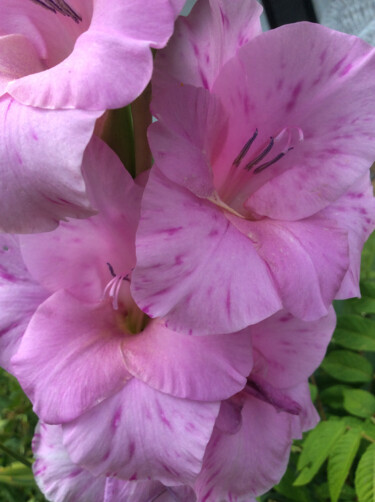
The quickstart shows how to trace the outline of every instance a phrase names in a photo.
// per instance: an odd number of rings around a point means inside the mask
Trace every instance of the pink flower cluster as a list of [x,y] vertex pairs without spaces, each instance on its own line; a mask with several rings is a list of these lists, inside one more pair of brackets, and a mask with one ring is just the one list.
[[[34,476],[47,499],[56,502],[252,502],[280,480],[286,468],[292,440],[317,424],[318,416],[309,396],[308,378],[321,363],[336,323],[332,299],[357,296],[362,245],[375,226],[375,206],[368,171],[375,157],[375,50],[359,39],[304,22],[261,34],[260,7],[255,0],[199,0],[189,17],[178,19],[168,46],[157,53],[154,66],[150,48],[162,49],[171,35],[183,0],[44,0],[1,0],[0,39],[0,107],[3,116],[0,137],[0,228],[0,364],[18,378],[40,420],[34,439]],[[127,106],[146,88],[152,74],[152,113],[158,120],[149,127],[149,141],[155,164],[134,180],[100,135],[109,110]]]

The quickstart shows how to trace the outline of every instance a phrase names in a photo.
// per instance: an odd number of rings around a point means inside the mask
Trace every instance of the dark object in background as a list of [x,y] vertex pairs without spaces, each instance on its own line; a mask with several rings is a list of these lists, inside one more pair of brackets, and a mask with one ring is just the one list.
[[271,28],[275,28],[282,25],[300,21],[318,22],[314,8],[311,0],[261,0]]

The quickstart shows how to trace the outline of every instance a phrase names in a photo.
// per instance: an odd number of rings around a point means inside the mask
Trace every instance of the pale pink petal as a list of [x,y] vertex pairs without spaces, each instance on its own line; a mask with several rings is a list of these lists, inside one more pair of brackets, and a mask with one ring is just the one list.
[[281,308],[280,298],[267,267],[248,238],[233,226],[216,206],[194,196],[191,192],[168,181],[155,167],[150,175],[143,199],[143,211],[137,238],[137,264],[132,277],[132,292],[135,299],[144,312],[152,317],[166,317],[172,329],[183,330],[190,329],[197,334],[234,332],[271,315]]
[[99,305],[80,302],[62,290],[53,295],[40,306],[30,322],[17,353],[12,362],[16,376],[34,405],[34,410],[42,420],[48,423],[60,423],[74,419],[85,411],[118,391],[131,376],[125,369],[121,351],[121,344],[124,336],[117,325],[117,321],[111,305],[106,302]]
[[223,335],[213,335],[209,337],[195,337],[174,332],[167,328],[162,321],[156,320],[150,323],[143,332],[136,336],[127,338],[123,345],[123,352],[126,368],[131,374],[153,388],[170,395],[178,397],[202,401],[223,400],[240,391],[246,383],[246,379],[251,370],[252,363],[251,339],[248,332]]
[[219,402],[203,403],[175,398],[152,389],[136,379],[132,379],[123,389],[74,421],[64,425],[64,443],[73,461],[81,464],[88,468],[96,475],[105,473],[119,476],[125,479],[136,480],[152,478],[169,484],[191,482],[200,470],[205,449],[210,437],[219,409]]
[[[108,108],[120,108],[131,102],[143,91],[151,77],[153,62],[150,47],[159,48],[165,46],[173,30],[173,24],[178,11],[183,5],[183,0],[151,0],[133,1],[112,0],[110,9],[106,0],[97,0],[93,5],[93,11],[90,26],[80,34],[76,40],[73,51],[61,62],[43,72],[16,80],[9,84],[8,91],[13,97],[24,104],[45,108],[77,108],[89,110],[104,110]],[[87,15],[82,14],[83,21],[88,22]],[[53,14],[48,13],[53,23]],[[79,2],[77,11],[80,12]],[[47,16],[43,11],[41,15]],[[76,24],[70,19],[71,24]]]
[[11,81],[29,74],[38,72],[44,69],[34,47],[27,38],[19,34],[12,34],[10,35],[0,36],[0,97],[6,92],[6,85]]
[[257,128],[259,133],[256,141],[250,150],[249,159],[257,146],[262,149],[271,136],[276,137],[283,129],[303,131],[303,141],[293,140],[290,146],[295,147],[276,163],[259,173],[249,172],[249,198],[246,205],[249,210],[272,218],[294,220],[306,217],[322,209],[346,192],[352,184],[368,170],[375,157],[375,121],[373,112],[375,100],[372,84],[375,67],[375,50],[359,39],[332,31],[316,24],[298,23],[272,30],[256,37],[238,51],[237,55],[222,70],[212,90],[221,100],[230,117],[226,149],[232,149],[231,154],[233,159]]
[[[301,420],[298,416],[278,411],[270,404],[250,396],[245,399],[242,411],[242,426],[236,434],[225,433],[215,428],[210,442],[207,448],[203,468],[195,485],[199,502],[216,502],[220,500],[231,500],[235,502],[248,502],[251,498],[267,491],[280,480],[287,466],[292,438],[301,435]],[[298,390],[290,393],[291,397],[299,397],[301,404],[305,405],[306,386],[303,390]],[[310,408],[302,413],[309,414]]]
[[81,166],[84,150],[91,136],[98,113],[75,111],[58,112],[37,110],[20,105],[11,99],[3,97],[0,101],[1,126],[3,133],[0,137],[0,162],[1,178],[0,187],[2,195],[0,206],[0,229],[7,232],[16,233],[48,231],[56,227],[61,219],[68,217],[86,217],[92,214],[85,190],[85,185],[81,171]]
[[177,21],[173,39],[166,49],[157,54],[156,69],[184,83],[207,88],[211,87],[222,67],[230,58],[235,56],[237,49],[256,36],[261,33],[260,18],[262,7],[254,0],[236,0],[212,0],[208,1],[198,1],[187,18],[181,17]]
[[275,282],[278,286],[283,303],[285,309],[297,317],[307,320],[314,320],[327,314],[330,305],[340,287],[342,281],[349,266],[349,254],[347,232],[337,227],[337,222],[319,215],[313,216],[302,221],[290,222],[264,219],[259,221],[250,221],[228,214],[227,218],[250,239],[262,259],[267,263]]
[[320,365],[335,327],[336,319],[332,306],[327,316],[315,321],[305,322],[295,318],[284,310],[260,323],[250,327],[255,363],[254,371],[277,388],[287,388],[295,386],[305,381],[316,369]]
[[40,285],[35,282],[24,265],[22,259],[19,249],[19,245],[17,237],[8,235],[0,235],[0,347],[0,365],[8,371],[12,372],[11,358],[16,352],[30,319],[39,305],[46,299],[47,293]]
[[88,219],[63,222],[55,231],[42,234],[22,236],[21,241],[23,259],[34,277],[52,292],[65,288],[82,299],[100,301],[106,284],[112,279],[107,263],[110,263],[117,274],[125,274],[131,271],[135,264],[134,238],[139,215],[142,188],[135,184],[127,171],[110,148],[97,138],[93,138],[85,153],[83,164],[88,196],[92,207],[98,210],[99,214]]
[[350,266],[344,278],[341,286],[336,296],[339,300],[355,296],[360,296],[359,283],[361,256],[363,245],[375,227],[375,200],[373,194],[373,188],[367,172],[360,180],[351,187],[349,191],[321,213],[324,216],[335,222],[338,227],[344,229],[348,234]]

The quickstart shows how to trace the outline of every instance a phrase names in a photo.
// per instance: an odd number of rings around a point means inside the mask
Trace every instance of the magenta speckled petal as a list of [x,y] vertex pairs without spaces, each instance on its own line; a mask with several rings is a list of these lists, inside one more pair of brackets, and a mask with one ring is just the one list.
[[170,484],[191,482],[201,469],[204,452],[210,437],[219,409],[219,402],[205,403],[178,399],[152,389],[136,379],[132,379],[123,389],[74,421],[64,425],[64,443],[73,461],[84,465],[96,475],[107,473],[115,473],[122,478],[137,480],[151,478]]
[[250,331],[252,335],[252,344],[254,352],[255,366],[254,371],[276,387],[281,388],[287,388],[295,386],[306,381],[319,365],[323,358],[335,327],[336,318],[332,306],[327,316],[316,321],[304,322],[283,311],[256,325],[250,327]]
[[159,54],[156,60],[156,70],[184,83],[207,88],[211,87],[222,67],[231,57],[235,56],[238,49],[261,32],[260,19],[262,8],[255,0],[212,0],[208,1],[198,1],[188,17],[180,17],[176,23],[174,35],[174,43]]
[[[246,502],[251,498],[265,492],[279,482],[287,466],[292,439],[298,430],[300,436],[301,426],[299,417],[285,412],[278,411],[271,405],[249,395],[245,399],[242,411],[242,425],[239,431],[234,434],[223,432],[215,428],[210,442],[207,448],[203,468],[195,485],[199,500],[207,502],[216,502],[220,500],[235,500],[239,502]],[[304,387],[304,393],[309,393],[308,387]]]
[[228,214],[228,218],[243,234],[247,236],[261,257],[268,266],[280,293],[285,309],[298,317],[307,321],[314,320],[326,315],[333,299],[336,295],[343,279],[349,267],[349,250],[347,232],[339,227],[336,221],[316,215],[307,219],[293,222],[267,219],[258,221],[250,221]]
[[85,500],[85,502],[103,502],[106,482],[105,476],[95,478],[86,470],[72,462],[62,443],[62,433],[61,426],[57,425],[47,425],[43,423],[39,423],[36,429],[32,444],[35,460],[33,467],[34,476],[37,483],[42,492],[48,499],[54,502],[77,502]]
[[176,502],[175,494],[179,496],[179,502],[196,502],[192,490],[187,487],[167,487],[156,481],[126,481],[112,477],[102,476],[95,477],[86,469],[72,462],[63,444],[63,436],[61,426],[55,425],[49,425],[40,422],[37,426],[32,445],[35,459],[33,466],[33,472],[37,483],[43,494],[50,500],[54,502],[137,502],[155,500],[167,502]]
[[12,362],[16,376],[34,405],[34,410],[42,420],[48,423],[60,423],[74,419],[90,408],[118,391],[131,376],[125,368],[121,351],[121,344],[124,336],[116,324],[116,318],[109,302],[97,305],[81,302],[62,291],[53,295],[40,306],[30,322],[17,353]]
[[126,340],[123,345],[123,352],[126,368],[131,374],[151,387],[170,395],[178,397],[202,401],[210,401],[223,400],[240,391],[246,383],[246,379],[252,368],[251,338],[248,332],[223,335],[214,335],[207,337],[195,337],[184,334],[180,334],[170,330],[159,319],[150,323],[143,332]]
[[190,329],[196,334],[208,334],[234,332],[268,317],[282,308],[280,297],[266,264],[260,257],[250,240],[233,226],[217,207],[202,199],[195,197],[191,192],[172,183],[155,168],[150,175],[143,199],[143,212],[138,230],[137,255],[138,264],[132,275],[132,294],[142,310],[153,317],[166,316],[170,327],[181,331]]

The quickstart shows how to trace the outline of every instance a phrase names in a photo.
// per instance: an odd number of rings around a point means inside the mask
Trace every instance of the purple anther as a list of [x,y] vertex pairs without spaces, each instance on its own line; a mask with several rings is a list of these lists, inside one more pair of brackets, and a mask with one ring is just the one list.
[[63,0],[32,0],[33,2],[38,4],[55,13],[59,12],[63,15],[70,17],[78,24],[82,20],[81,16],[74,11],[69,5],[68,3]]
[[256,138],[258,134],[258,129],[256,129],[252,137],[247,141],[237,157],[235,159],[233,162],[233,166],[238,167],[240,164],[242,160],[247,153],[252,144]]
[[116,277],[116,273],[115,273],[113,268],[111,264],[108,262],[106,262],[107,265],[112,276],[112,277]]
[[293,147],[289,147],[291,148],[288,148],[287,152],[282,152],[280,153],[275,157],[269,161],[259,166],[254,170],[254,174],[257,174],[261,172],[268,167],[275,163],[283,157],[289,151],[293,149]]
[[253,166],[257,164],[269,153],[272,148],[274,144],[274,138],[272,137],[270,137],[270,141],[266,148],[254,159],[245,166],[245,169],[249,171]]

